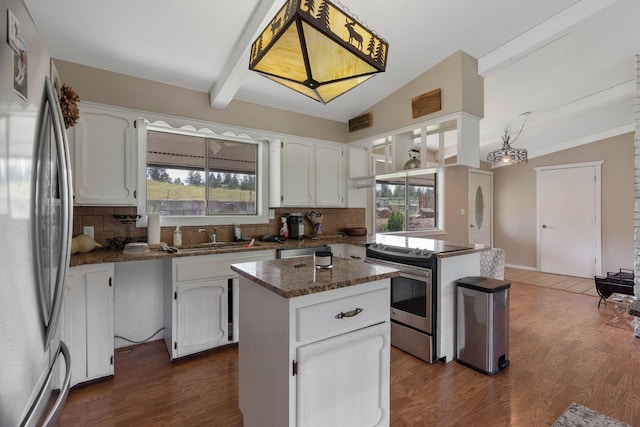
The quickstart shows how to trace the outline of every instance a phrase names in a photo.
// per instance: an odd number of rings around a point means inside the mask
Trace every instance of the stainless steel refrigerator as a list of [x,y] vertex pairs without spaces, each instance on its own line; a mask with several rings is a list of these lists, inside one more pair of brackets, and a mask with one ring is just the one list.
[[58,325],[65,277],[68,271],[71,238],[72,204],[69,152],[56,89],[50,81],[51,62],[44,43],[37,31],[22,0],[3,0],[0,23],[3,36],[0,41],[0,426],[40,426],[54,423],[68,394],[70,374],[70,355],[60,336]]

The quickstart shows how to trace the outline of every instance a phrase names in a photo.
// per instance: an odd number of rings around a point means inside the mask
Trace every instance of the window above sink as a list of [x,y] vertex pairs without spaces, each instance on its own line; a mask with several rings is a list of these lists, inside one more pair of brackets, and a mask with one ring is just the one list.
[[160,121],[151,123],[141,119],[137,120],[138,133],[138,180],[139,184],[138,212],[144,217],[155,206],[162,216],[162,226],[189,225],[244,224],[268,223],[268,178],[267,174],[268,148],[268,139],[256,140],[244,134],[237,135],[231,132],[219,134],[207,128],[197,129],[189,125],[177,128]]

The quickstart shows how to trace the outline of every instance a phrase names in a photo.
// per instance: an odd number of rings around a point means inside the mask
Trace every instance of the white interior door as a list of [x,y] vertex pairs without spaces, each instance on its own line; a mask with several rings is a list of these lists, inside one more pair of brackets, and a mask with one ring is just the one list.
[[592,277],[601,273],[600,208],[600,175],[602,162],[537,168],[538,239],[539,243],[539,265],[542,272],[561,274],[582,277]]
[[469,173],[468,211],[469,229],[468,237],[469,243],[475,243],[482,244],[486,247],[492,247],[492,226],[493,220],[492,216],[493,196],[493,173],[476,170],[470,170]]

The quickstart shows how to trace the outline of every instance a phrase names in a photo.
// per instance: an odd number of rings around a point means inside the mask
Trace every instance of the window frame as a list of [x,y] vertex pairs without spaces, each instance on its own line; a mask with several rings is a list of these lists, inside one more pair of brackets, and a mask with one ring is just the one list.
[[141,118],[136,120],[138,153],[138,184],[137,211],[141,218],[137,223],[137,227],[147,227],[147,187],[146,183],[147,161],[147,131],[150,130],[206,138],[212,138],[258,145],[257,160],[256,187],[256,215],[206,215],[162,216],[162,226],[198,226],[244,224],[269,224],[269,181],[268,170],[270,137],[253,138],[245,133],[237,134],[230,131],[217,133],[206,127],[198,129],[190,125],[183,126],[179,128],[174,127],[163,121],[156,121],[152,123],[148,120]]
[[[373,183],[373,229],[378,233],[392,234],[397,233],[408,233],[416,232],[433,235],[444,234],[443,221],[443,211],[442,206],[443,200],[442,196],[443,188],[441,182],[444,178],[444,174],[436,171],[430,171],[434,176],[434,186],[435,196],[434,205],[435,227],[416,230],[408,230],[408,226],[409,218],[408,213],[409,209],[408,190],[410,176],[404,175],[402,178],[404,182],[393,183],[384,179],[378,180],[375,176]],[[404,217],[403,230],[395,231],[376,231],[377,207],[377,185],[381,184],[396,185],[400,185],[404,187],[405,208],[403,213]]]

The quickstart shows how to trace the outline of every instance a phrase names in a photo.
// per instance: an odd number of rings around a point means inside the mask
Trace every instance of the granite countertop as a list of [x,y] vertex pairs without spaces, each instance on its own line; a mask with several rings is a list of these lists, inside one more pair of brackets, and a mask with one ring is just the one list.
[[269,290],[285,298],[291,298],[330,290],[398,276],[399,272],[395,269],[337,257],[333,257],[333,267],[328,269],[321,269],[315,268],[312,256],[265,261],[232,264],[231,269]]
[[[291,249],[344,243],[363,246],[369,243],[397,243],[393,240],[399,237],[379,234],[380,235],[351,237],[339,234],[332,235],[322,235],[317,238],[306,237],[300,240],[289,239],[284,243],[255,241],[255,246],[243,245],[214,248],[190,249],[184,252],[180,250],[176,253],[166,253],[158,248],[153,248],[148,252],[137,254],[125,254],[120,250],[105,248],[95,249],[91,252],[72,255],[70,262],[71,267],[80,265],[132,261],[151,260],[180,257],[231,253],[266,250]],[[408,247],[428,248],[433,242],[448,243],[441,241],[436,241],[432,239],[418,238],[407,236],[398,236],[402,239],[398,242],[403,245],[406,238]],[[469,249],[455,252],[437,253],[436,257],[443,258],[490,250],[492,248],[481,248],[477,249],[470,245]]]
[[152,260],[179,257],[220,254],[252,251],[300,248],[343,243],[364,246],[367,242],[366,236],[360,237],[350,237],[339,235],[325,235],[318,239],[306,237],[300,240],[288,240],[283,244],[275,242],[264,242],[256,240],[254,246],[245,245],[224,247],[213,249],[208,248],[198,249],[191,249],[187,252],[168,253],[164,252],[158,248],[153,248],[148,252],[137,254],[125,254],[120,250],[105,248],[99,248],[87,253],[80,253],[71,256],[70,267],[81,265],[131,261]]

